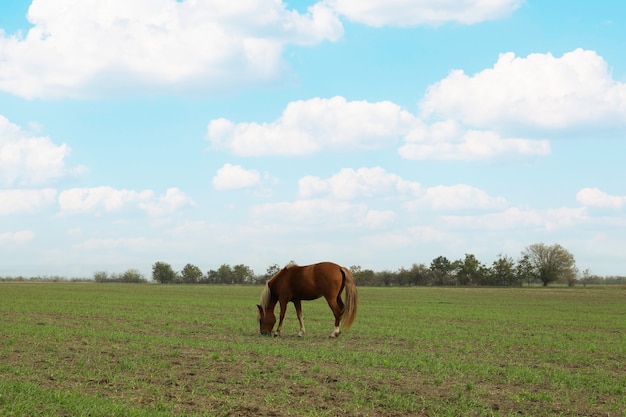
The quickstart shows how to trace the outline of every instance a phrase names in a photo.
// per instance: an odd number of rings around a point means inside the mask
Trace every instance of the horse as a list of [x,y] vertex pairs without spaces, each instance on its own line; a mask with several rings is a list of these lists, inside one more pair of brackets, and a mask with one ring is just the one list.
[[[276,322],[274,311],[277,302],[280,306],[280,319],[274,336],[280,336],[288,302],[293,302],[295,307],[300,326],[298,336],[302,337],[306,331],[304,327],[301,304],[301,300],[313,300],[324,296],[335,317],[335,327],[330,337],[338,337],[341,333],[342,319],[344,332],[348,330],[354,321],[357,314],[358,294],[354,278],[351,272],[346,268],[330,262],[322,262],[313,265],[301,266],[294,264],[287,265],[272,277],[266,284],[262,292],[258,309],[258,318],[261,335],[270,335]],[[345,305],[341,298],[341,293],[345,288]]]

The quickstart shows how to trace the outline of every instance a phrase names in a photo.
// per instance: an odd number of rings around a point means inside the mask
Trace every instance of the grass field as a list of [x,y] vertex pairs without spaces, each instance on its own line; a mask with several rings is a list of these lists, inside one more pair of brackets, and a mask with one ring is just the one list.
[[0,284],[0,416],[170,416],[174,415],[241,416],[331,416],[340,415],[389,416],[412,415],[437,416],[626,416],[626,288],[531,289],[443,288],[360,288],[359,314],[351,330],[335,340],[328,338],[333,326],[331,312],[322,300],[302,303],[308,334],[300,340],[294,310],[291,304],[281,338],[260,337],[255,308],[262,287],[125,285],[121,284]]

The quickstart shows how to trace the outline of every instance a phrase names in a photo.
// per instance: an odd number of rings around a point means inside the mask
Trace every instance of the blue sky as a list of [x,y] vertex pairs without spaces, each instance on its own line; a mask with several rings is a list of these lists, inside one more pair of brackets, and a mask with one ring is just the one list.
[[224,264],[246,264],[261,274],[273,263],[330,261],[380,270],[425,263],[442,254],[453,261],[471,253],[488,266],[500,253],[516,258],[532,243],[558,243],[573,253],[579,269],[602,275],[626,275],[626,167],[626,4],[612,1],[562,3],[513,0],[403,1],[399,0],[247,1],[8,0],[0,3],[0,275],[90,277],[95,271],[121,272],[134,267],[148,276],[155,261],[168,262],[178,271],[188,262],[206,271]]

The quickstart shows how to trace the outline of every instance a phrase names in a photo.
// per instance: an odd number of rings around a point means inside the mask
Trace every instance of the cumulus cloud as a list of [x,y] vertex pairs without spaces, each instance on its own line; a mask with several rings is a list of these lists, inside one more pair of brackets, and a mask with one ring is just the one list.
[[502,54],[494,66],[471,76],[460,70],[453,71],[444,79],[430,86],[420,105],[423,117],[451,118],[471,126],[502,126],[506,124],[530,126],[553,129],[572,127],[587,123],[610,122],[616,120],[623,125],[626,121],[626,84],[613,80],[607,63],[593,51],[577,49],[558,58],[549,53],[545,54],[536,53],[523,58],[517,57],[512,53]]
[[18,34],[10,36],[0,33],[0,90],[27,98],[78,97],[129,92],[187,90],[217,91],[249,84],[272,81],[284,70],[281,55],[285,45],[313,45],[325,40],[335,40],[343,36],[343,28],[337,16],[323,3],[314,4],[303,14],[286,8],[284,3],[272,0],[250,0],[243,2],[204,2],[163,0],[141,1],[111,0],[104,2],[97,0],[33,0],[26,17],[33,26],[24,36]]
[[357,205],[346,202],[341,202],[324,199],[305,199],[289,202],[269,203],[257,206],[252,209],[252,213],[255,218],[259,218],[266,222],[292,223],[295,225],[329,225],[340,226],[341,224],[354,223],[356,218],[362,218],[367,212],[365,205]]
[[473,209],[486,210],[502,209],[508,206],[508,201],[502,197],[492,197],[485,191],[469,185],[463,184],[457,184],[450,186],[437,186],[424,189],[424,192],[416,199],[405,204],[405,208],[411,211],[426,207],[436,211],[449,211]]
[[135,207],[145,211],[152,217],[157,217],[173,213],[181,208],[195,204],[192,199],[177,188],[169,188],[164,195],[155,197],[153,190],[136,191],[124,189],[120,190],[107,186],[88,188],[75,188],[63,191],[59,195],[58,201],[61,212],[65,214],[90,213],[98,213],[96,214],[115,212],[130,207]]
[[118,190],[108,186],[102,186],[90,188],[75,188],[66,190],[61,192],[58,199],[60,210],[65,213],[77,213],[98,212],[102,211],[109,212],[120,210],[130,204],[136,204],[140,202],[145,202],[151,199],[153,195],[152,191],[147,190],[140,192],[129,190]]
[[5,246],[10,246],[16,244],[24,244],[29,242],[33,240],[35,236],[35,233],[29,230],[22,230],[15,232],[8,232],[0,233],[0,245]]
[[14,214],[31,213],[52,205],[56,202],[57,190],[50,188],[43,189],[20,189],[0,190],[0,216]]
[[519,138],[504,138],[495,131],[483,130],[465,130],[455,120],[448,120],[427,125],[421,122],[405,136],[405,144],[399,148],[398,152],[403,158],[415,160],[437,159],[450,160],[470,160],[489,159],[514,155],[525,156],[543,156],[550,153],[550,143],[546,140],[538,140]]
[[388,101],[372,103],[365,101],[349,101],[340,96],[327,99],[317,98],[289,103],[278,120],[270,123],[235,123],[224,118],[212,120],[208,126],[208,138],[214,148],[228,150],[237,155],[248,156],[275,155],[306,155],[325,149],[337,150],[356,149],[374,149],[395,143],[402,134],[406,133],[414,122],[414,117],[399,106]]
[[364,167],[356,170],[348,168],[343,169],[328,179],[312,176],[303,177],[299,182],[299,196],[303,198],[309,198],[321,195],[341,200],[350,200],[363,197],[367,198],[401,194],[414,194],[419,192],[421,188],[420,183],[407,181],[395,174],[391,173],[380,167]]
[[239,165],[226,164],[218,170],[212,181],[214,188],[218,190],[225,190],[245,188],[253,187],[259,185],[261,177],[258,171],[245,169]]
[[265,204],[254,207],[251,211],[253,217],[266,228],[268,224],[289,225],[289,230],[307,229],[313,226],[316,230],[329,228],[336,229],[355,227],[363,227],[373,229],[380,228],[394,220],[396,216],[395,212],[388,210],[377,210],[368,208],[366,204],[360,204],[330,199],[314,198]]
[[426,242],[430,243],[441,242],[447,239],[453,239],[454,237],[441,230],[431,226],[421,226],[412,226],[399,230],[388,231],[384,233],[371,235],[364,238],[364,242],[378,248],[401,248],[414,245],[418,242],[422,243]]
[[597,188],[584,188],[579,191],[576,196],[577,201],[588,207],[609,208],[619,210],[626,206],[626,196],[617,196],[611,195]]
[[91,238],[73,246],[75,249],[84,250],[104,250],[121,249],[126,251],[139,252],[147,252],[162,249],[164,242],[160,239],[150,239],[142,237],[138,237],[136,238]]
[[449,227],[457,228],[493,230],[498,230],[518,228],[533,228],[547,230],[549,231],[585,222],[589,219],[585,208],[571,208],[567,207],[553,208],[544,210],[528,209],[521,209],[514,206],[503,211],[476,216],[461,216],[451,215],[443,217]]
[[430,25],[439,25],[451,21],[466,24],[472,24],[487,20],[491,20],[506,17],[519,8],[523,0],[451,0],[447,1],[417,0],[327,0],[326,2],[337,12],[354,21],[377,27],[389,25],[396,26],[409,26],[425,24]]
[[150,217],[160,217],[172,214],[185,207],[195,206],[196,204],[192,199],[179,189],[175,187],[167,189],[165,194],[161,195],[156,199],[151,199],[147,201],[142,201],[138,203],[139,208],[147,212]]
[[23,130],[18,126],[12,123],[5,117],[0,114],[0,185],[34,185],[47,183],[62,177],[73,171],[65,167],[65,161],[70,153],[70,148],[66,144],[56,145],[49,137],[41,136],[36,136]]

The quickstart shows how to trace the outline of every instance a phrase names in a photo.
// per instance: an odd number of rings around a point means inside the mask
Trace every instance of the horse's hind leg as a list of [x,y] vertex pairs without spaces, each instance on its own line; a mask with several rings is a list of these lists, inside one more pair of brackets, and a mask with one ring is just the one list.
[[298,301],[294,301],[294,305],[296,310],[298,321],[299,319],[300,329],[298,335],[300,338],[304,335],[306,331],[304,326],[301,302],[299,299]]
[[343,311],[343,303],[340,298],[336,299],[327,299],[328,304],[332,311],[335,317],[335,328],[333,332],[330,336],[332,338],[338,337],[341,333],[340,322],[341,324],[341,319]]

